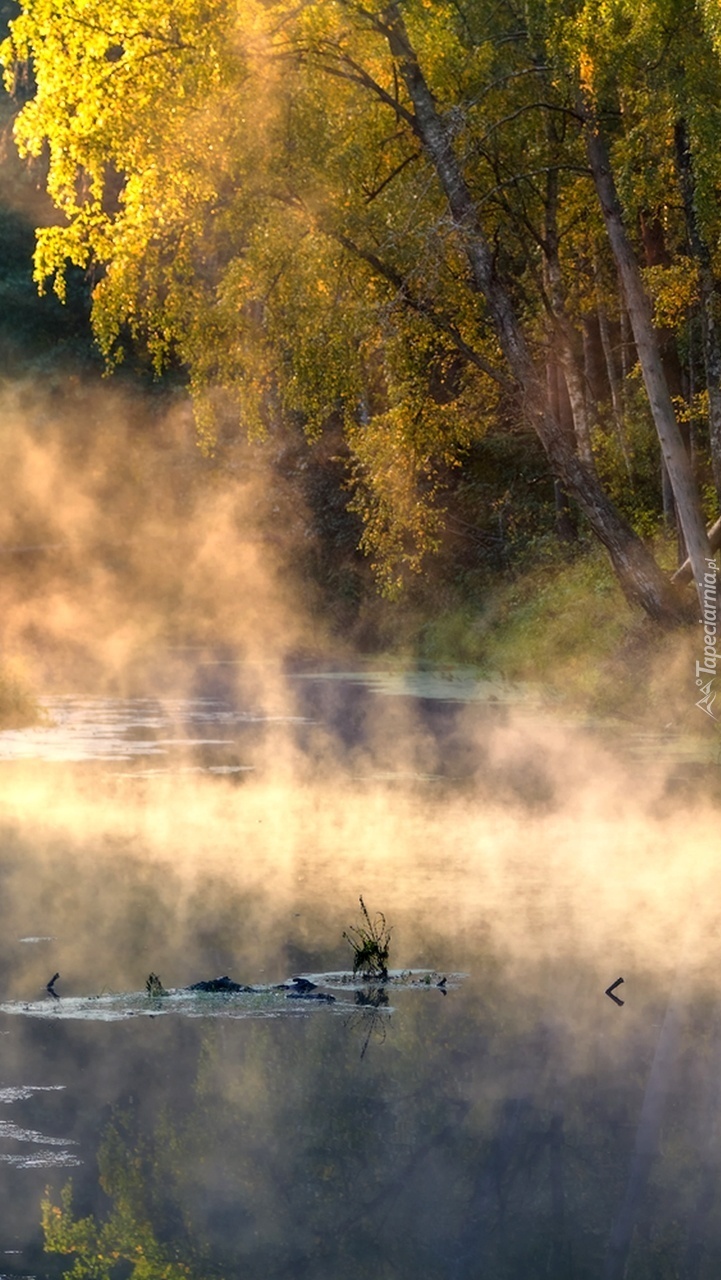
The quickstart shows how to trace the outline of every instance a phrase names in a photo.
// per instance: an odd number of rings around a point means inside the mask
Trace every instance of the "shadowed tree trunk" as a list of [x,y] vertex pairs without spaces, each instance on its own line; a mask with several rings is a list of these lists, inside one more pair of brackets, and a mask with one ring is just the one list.
[[[663,368],[669,392],[672,398],[680,399],[683,395],[683,375],[675,334],[672,329],[664,326],[656,329]],[[641,237],[647,266],[668,266],[671,259],[666,247],[663,225],[659,218],[642,212],[640,219]],[[677,516],[677,510],[669,471],[662,455],[661,460],[661,480],[664,523],[668,531],[676,531],[678,565],[683,564],[687,554],[683,531]],[[690,435],[688,423],[679,422],[679,429],[693,472],[694,462],[690,446]]]
[[617,372],[607,311],[599,296],[597,303],[598,330],[606,368],[606,375],[611,397],[612,412],[616,434],[623,459],[630,489],[634,488],[633,471],[625,433],[623,395]]
[[621,390],[625,413],[626,384],[632,365],[631,347],[632,341],[628,316],[619,280],[620,295],[619,300],[620,351],[621,365]]
[[[546,287],[567,393],[570,406],[578,454],[587,467],[594,469],[587,390],[577,355],[578,337],[567,313],[559,254],[558,211],[558,168],[550,163],[546,180],[545,221],[545,233],[543,243]],[[548,121],[548,135],[552,134],[553,124]]]
[[670,481],[667,468],[662,456],[661,461],[661,480],[662,504],[664,528],[670,535],[675,529],[679,535],[678,551],[680,555],[682,545],[676,517],[676,511],[672,487]]
[[680,180],[689,245],[698,265],[704,362],[709,403],[710,443],[714,481],[717,493],[721,499],[721,350],[716,313],[716,287],[709,248],[701,233],[696,210],[693,165],[687,128],[684,120],[679,120],[675,127],[675,145],[676,163]]
[[607,369],[600,332],[597,307],[592,310],[585,310],[581,318],[583,347],[584,377],[587,397],[593,406],[606,399],[607,377]]
[[[557,365],[549,360],[547,364],[547,391],[549,404],[554,415],[569,437],[573,439],[573,428],[566,388]],[[567,492],[559,478],[554,480],[555,526],[557,536],[560,541],[568,543],[576,541],[578,537],[578,531],[574,511]]]

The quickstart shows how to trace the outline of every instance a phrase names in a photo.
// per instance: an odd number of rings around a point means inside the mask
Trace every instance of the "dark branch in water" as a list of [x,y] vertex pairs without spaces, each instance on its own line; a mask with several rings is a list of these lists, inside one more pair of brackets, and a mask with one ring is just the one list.
[[615,1002],[619,1007],[623,1006],[625,1002],[615,995],[613,993],[617,987],[624,982],[624,978],[620,977],[606,989],[605,994]]

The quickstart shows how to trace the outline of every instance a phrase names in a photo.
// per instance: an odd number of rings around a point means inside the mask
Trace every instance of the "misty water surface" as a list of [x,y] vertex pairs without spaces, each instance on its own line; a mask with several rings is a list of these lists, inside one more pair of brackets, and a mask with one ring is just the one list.
[[[407,677],[251,667],[199,652],[188,665],[193,677],[178,697],[55,698],[46,727],[0,737],[2,860],[0,1143],[0,1276],[81,1276],[153,1276],[458,1278],[718,1276],[721,1272],[718,821],[705,772],[670,779],[658,746],[556,722],[520,692],[478,685],[467,672]],[[434,973],[432,982],[363,989],[336,983],[334,1004],[202,995],[170,1010],[141,994],[151,970],[173,989],[219,974],[266,988],[291,976],[348,970],[351,956],[342,931],[357,921],[359,894],[393,926],[391,964]],[[618,1005],[604,992],[621,975]],[[57,1000],[45,990],[55,972]]]

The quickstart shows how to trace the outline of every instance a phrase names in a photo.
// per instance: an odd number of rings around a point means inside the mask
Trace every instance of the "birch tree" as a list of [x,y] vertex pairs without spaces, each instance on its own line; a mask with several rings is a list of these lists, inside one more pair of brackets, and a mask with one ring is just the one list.
[[[645,545],[611,503],[593,467],[587,434],[578,430],[581,396],[573,359],[574,328],[564,278],[564,230],[555,216],[537,231],[570,174],[589,185],[578,126],[553,141],[547,120],[577,117],[564,58],[556,55],[542,9],[537,24],[476,0],[464,6],[418,1],[364,6],[349,0],[294,5],[247,0],[240,8],[224,0],[69,0],[59,14],[51,0],[29,0],[2,53],[10,74],[18,62],[31,62],[38,89],[18,117],[17,140],[25,154],[48,156],[48,186],[64,222],[39,232],[35,274],[62,294],[68,262],[95,271],[93,322],[108,362],[118,362],[128,339],[145,343],[158,369],[173,358],[187,367],[201,438],[212,448],[214,396],[223,387],[249,431],[263,430],[277,413],[300,415],[310,435],[340,417],[354,458],[367,540],[390,584],[438,538],[442,517],[438,478],[487,427],[499,408],[523,416],[540,438],[553,473],[576,502],[608,552],[627,598],[664,623],[685,615],[683,603]],[[567,386],[576,403],[577,440],[571,440],[546,397],[547,354],[560,337]],[[489,139],[505,138],[516,121],[515,172],[488,167]]]

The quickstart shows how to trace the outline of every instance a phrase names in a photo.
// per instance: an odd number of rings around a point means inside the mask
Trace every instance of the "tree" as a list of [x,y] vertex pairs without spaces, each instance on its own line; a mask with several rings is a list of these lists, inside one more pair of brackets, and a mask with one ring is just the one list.
[[652,310],[630,240],[626,230],[606,148],[592,104],[588,96],[584,93],[581,99],[590,165],[620,276],[651,410],[663,453],[701,601],[703,603],[702,585],[710,550],[697,487],[676,418],[662,363],[660,350],[653,324]]
[[[145,341],[157,367],[174,357],[188,367],[200,432],[212,448],[213,398],[223,387],[249,430],[261,430],[281,414],[299,414],[311,435],[339,415],[356,459],[357,501],[390,587],[439,535],[439,478],[502,405],[526,416],[542,443],[553,470],[607,549],[627,597],[662,622],[680,618],[684,608],[649,551],[610,502],[593,468],[567,288],[557,208],[585,171],[578,130],[550,126],[575,114],[548,23],[477,3],[428,5],[419,0],[366,7],[349,0],[301,5],[193,0],[102,0],[90,9],[77,0],[58,15],[50,0],[30,0],[3,51],[6,65],[31,59],[38,89],[17,120],[18,142],[27,154],[48,153],[48,188],[67,222],[40,232],[35,264],[39,283],[51,276],[60,295],[67,261],[95,269],[94,328],[108,361],[120,360],[126,336]],[[576,426],[574,441],[547,401],[548,329],[558,338]]]
[[[639,103],[638,78],[629,77],[629,70],[640,70],[657,90],[658,64],[664,66],[664,107],[678,116],[683,99],[689,97],[686,87],[678,88],[684,79],[683,52],[677,48],[673,57],[668,56],[670,39],[675,36],[689,46],[688,30],[695,48],[691,58],[702,57],[708,71],[710,62],[708,44],[699,30],[695,7],[680,0],[658,0],[638,11],[637,6],[616,6],[611,13],[588,4],[578,20],[579,112],[583,120],[587,155],[624,294],[649,401],[699,593],[710,550],[696,482],[677,422],[662,359],[650,301],[627,227],[599,112],[600,101],[620,105],[622,122],[628,97],[635,97],[629,112],[632,123],[645,107],[646,118],[650,113],[649,101]],[[686,190],[684,202],[689,219],[693,202],[689,188],[692,178],[687,139],[679,150],[678,118],[676,122],[676,161]],[[712,380],[719,372],[707,337],[713,333],[712,304],[704,307],[706,369]],[[714,416],[712,411],[712,455],[716,455]],[[663,41],[656,60],[652,55],[659,42]],[[632,211],[643,220],[643,206]],[[707,285],[711,267],[706,255]],[[658,101],[653,101],[653,111],[658,115]],[[712,389],[711,400],[712,409],[716,397]],[[651,215],[658,219],[658,208]]]

